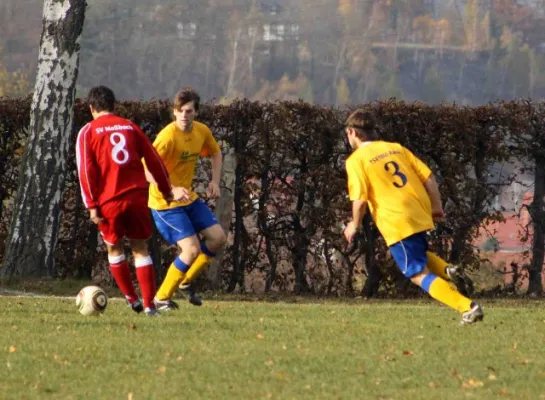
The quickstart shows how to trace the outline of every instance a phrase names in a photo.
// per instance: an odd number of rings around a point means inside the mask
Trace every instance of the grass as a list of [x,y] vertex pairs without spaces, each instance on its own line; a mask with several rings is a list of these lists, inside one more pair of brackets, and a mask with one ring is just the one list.
[[457,399],[469,397],[477,399],[545,399],[545,311],[538,302],[497,301],[485,303],[486,318],[483,324],[470,327],[459,326],[457,313],[430,302],[305,301],[301,303],[221,301],[209,300],[200,309],[183,302],[179,311],[154,319],[134,314],[120,301],[111,301],[104,315],[97,317],[83,317],[77,313],[73,299],[14,297],[1,297],[0,348],[4,356],[0,377],[1,399],[165,399],[170,398],[219,399]]

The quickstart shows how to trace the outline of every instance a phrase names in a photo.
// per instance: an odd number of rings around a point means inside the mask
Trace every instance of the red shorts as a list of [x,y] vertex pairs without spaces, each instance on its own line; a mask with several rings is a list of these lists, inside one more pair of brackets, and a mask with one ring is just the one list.
[[152,235],[152,228],[148,204],[148,191],[139,190],[128,193],[122,197],[107,202],[99,207],[103,221],[98,224],[98,228],[103,237],[103,239],[107,244],[114,245],[122,238],[148,240]]

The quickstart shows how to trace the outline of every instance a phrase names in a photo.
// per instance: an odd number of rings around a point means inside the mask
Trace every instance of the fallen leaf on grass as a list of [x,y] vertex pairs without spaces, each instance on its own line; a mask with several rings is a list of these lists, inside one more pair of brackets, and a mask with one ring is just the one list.
[[12,353],[16,351],[16,347],[13,345],[12,344],[9,348],[9,352]]
[[497,377],[493,374],[489,374],[488,377],[489,380],[497,380]]
[[167,366],[162,366],[158,368],[157,373],[165,373],[167,368],[165,367]]
[[262,333],[258,333],[256,336],[257,339],[262,340],[265,338],[263,334]]
[[130,324],[128,328],[130,330],[136,330],[136,326],[133,322],[133,324]]
[[494,368],[495,367],[489,366],[486,368],[491,371],[496,371],[496,369]]
[[413,352],[409,350],[405,350],[401,353],[406,356],[410,356],[414,355],[414,352]]
[[133,400],[133,394],[134,393],[130,392],[128,394],[127,400]]
[[509,394],[507,389],[505,388],[503,388],[499,390],[498,395],[503,396],[508,396]]
[[439,386],[439,384],[435,382],[429,382],[428,385],[428,387],[433,389],[434,388],[438,388]]
[[182,361],[183,360],[183,356],[179,355],[181,356],[179,356],[175,359],[178,361]]
[[515,341],[512,348],[514,352],[516,349],[517,351],[518,344],[518,343],[519,342]]
[[475,388],[484,386],[484,383],[481,381],[472,378],[467,381],[463,383],[463,387],[466,388]]
[[456,370],[452,370],[454,371],[451,371],[451,375],[456,378],[460,380],[462,379],[462,376],[459,374],[458,374]]
[[272,373],[272,376],[278,379],[286,381],[290,381],[289,377],[283,372],[281,371],[276,371]]

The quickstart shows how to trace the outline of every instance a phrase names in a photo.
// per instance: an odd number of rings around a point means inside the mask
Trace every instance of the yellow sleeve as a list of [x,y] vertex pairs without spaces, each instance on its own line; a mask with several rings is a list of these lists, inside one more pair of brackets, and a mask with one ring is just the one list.
[[402,147],[405,156],[414,170],[417,175],[422,183],[426,182],[428,180],[432,173],[431,169],[423,162],[417,157],[409,150],[404,147]]
[[[168,127],[165,127],[157,136],[153,143],[153,146],[159,155],[168,170],[169,166],[168,166],[170,158],[173,148],[172,144],[171,135],[169,134]],[[144,159],[142,159],[145,168],[147,169]]]
[[360,200],[364,201],[368,201],[368,181],[366,177],[365,172],[362,166],[358,161],[358,160],[352,157],[349,157],[346,162],[346,169],[348,180],[348,189],[349,197],[350,201]]
[[210,129],[206,128],[205,131],[205,138],[204,143],[199,155],[202,157],[206,157],[219,153],[221,150]]

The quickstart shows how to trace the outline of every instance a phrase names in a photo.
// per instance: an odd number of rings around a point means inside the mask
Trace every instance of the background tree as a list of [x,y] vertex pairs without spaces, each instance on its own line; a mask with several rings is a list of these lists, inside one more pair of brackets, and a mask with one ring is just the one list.
[[43,28],[41,37],[37,76],[32,103],[29,135],[20,171],[19,185],[14,204],[14,210],[2,268],[0,272],[2,277],[23,276],[50,276],[54,274],[54,254],[59,225],[60,203],[64,186],[66,161],[71,141],[74,97],[79,63],[79,46],[78,41],[83,27],[86,4],[85,0],[45,0],[43,11]]

